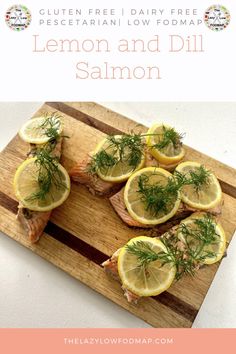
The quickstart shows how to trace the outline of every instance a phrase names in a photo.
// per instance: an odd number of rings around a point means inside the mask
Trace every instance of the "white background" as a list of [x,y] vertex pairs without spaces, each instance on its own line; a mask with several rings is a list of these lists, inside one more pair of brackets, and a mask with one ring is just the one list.
[[[205,10],[215,3],[208,0],[196,1],[181,0],[157,1],[151,0],[142,3],[135,0],[119,0],[121,1],[102,0],[98,2],[94,0],[78,1],[72,0],[54,1],[43,0],[39,2],[27,0],[23,3],[32,11],[32,23],[28,29],[19,33],[11,30],[6,26],[4,19],[5,11],[12,3],[7,0],[1,0],[0,10],[1,55],[0,76],[2,84],[1,100],[30,100],[102,100],[169,101],[184,101],[235,100],[236,92],[232,86],[236,78],[235,64],[236,60],[235,42],[236,24],[236,3],[231,0],[224,0],[223,4],[228,8],[231,14],[231,23],[226,29],[218,33],[207,28],[204,24],[199,27],[133,27],[98,28],[88,27],[38,27],[38,10],[42,8],[74,8],[78,7],[89,8],[93,7],[106,8],[119,8],[123,6],[127,8],[146,8],[164,8],[168,11],[172,8],[197,8],[201,17]],[[32,36],[39,33],[43,42],[52,38],[75,38],[79,40],[87,38],[107,38],[113,43],[122,38],[141,38],[148,39],[160,34],[162,53],[156,53],[83,53],[32,53],[33,41]],[[75,80],[75,64],[79,61],[88,61],[95,65],[107,61],[115,65],[151,65],[160,66],[163,80]],[[168,53],[168,34],[180,34],[184,36],[202,34],[204,38],[205,53]]]
[[[95,292],[7,237],[0,233],[0,327],[148,327],[148,325]],[[165,122],[175,127],[182,132],[186,132],[185,142],[189,145],[236,168],[236,148],[235,144],[236,124],[236,104],[220,103],[128,103],[112,102],[103,104],[121,113],[147,125],[157,121]],[[236,240],[235,236],[228,250],[228,257],[223,260],[202,307],[194,323],[194,327],[236,327],[236,303],[235,299],[236,287],[235,271],[236,267]],[[12,103],[8,104],[0,103],[0,122],[1,126],[0,135],[0,150],[15,135],[22,123],[28,119],[42,103]]]

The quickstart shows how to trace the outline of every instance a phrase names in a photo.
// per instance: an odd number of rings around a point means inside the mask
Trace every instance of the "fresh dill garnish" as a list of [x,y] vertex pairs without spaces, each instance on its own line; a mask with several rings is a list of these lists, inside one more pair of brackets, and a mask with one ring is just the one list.
[[134,169],[140,164],[144,150],[143,152],[144,148],[145,145],[143,140],[141,134],[125,134],[121,136],[109,136],[108,139],[112,148],[114,147],[118,154],[118,160],[122,162],[124,161],[126,162]]
[[61,119],[60,121],[61,116],[56,112],[54,112],[50,114],[48,113],[45,114],[45,119],[41,125],[38,127],[43,130],[45,135],[49,138],[49,141],[57,140],[58,139],[60,135],[59,134],[61,123]]
[[63,181],[63,174],[60,170],[58,166],[59,162],[57,157],[52,155],[50,145],[46,145],[42,148],[37,150],[35,154],[36,158],[35,163],[38,168],[38,175],[37,179],[39,190],[26,198],[27,201],[41,200],[41,201],[45,200],[48,194],[51,190],[52,186],[59,190],[65,190],[67,187]]
[[118,164],[116,163],[122,162],[127,164],[134,170],[140,163],[144,153],[145,144],[141,134],[125,134],[116,136],[116,135],[107,136],[107,147],[101,150],[93,156],[89,165],[89,173],[95,173],[101,169],[103,173],[107,173],[108,169]]
[[[160,259],[161,267],[168,263],[176,267],[176,280],[179,280],[184,274],[193,276],[195,272],[203,263],[206,258],[215,257],[216,253],[204,249],[207,245],[219,242],[219,236],[216,231],[216,225],[212,217],[206,214],[202,218],[194,220],[194,229],[183,223],[181,223],[176,231],[168,232],[161,236],[161,240],[166,247],[166,251],[162,251],[157,253],[146,243],[140,240],[126,246],[127,251],[138,258],[140,268],[141,267],[147,267],[149,263]],[[184,237],[184,241],[180,241],[178,237],[180,231]],[[191,242],[194,238],[195,242]]]
[[201,187],[206,186],[210,184],[210,181],[211,171],[207,170],[203,165],[198,166],[200,167],[195,167],[194,170],[191,170],[186,173],[182,173],[176,170],[175,169],[174,175],[177,180],[180,187],[180,188],[185,185],[192,185],[197,193],[198,192],[203,188]]
[[194,170],[190,170],[189,173],[190,177],[188,180],[187,184],[190,184],[194,186],[196,192],[199,192],[203,186],[207,186],[210,182],[210,178],[211,172],[208,170],[202,165],[198,167],[197,166]]
[[151,176],[156,175],[156,173],[152,173],[154,174],[149,176],[145,175],[140,175],[138,181],[138,191],[141,195],[141,199],[145,205],[145,209],[153,216],[157,216],[160,213],[164,212],[164,213],[168,212],[168,208],[173,205],[178,197],[178,192],[181,186],[179,181],[173,177],[168,178],[167,183],[164,185],[159,183],[151,184],[149,182]]
[[[165,127],[163,124],[162,128],[163,132],[162,134],[156,134],[161,136],[159,142],[153,145],[152,148],[155,148],[159,150],[162,150],[171,144],[172,144],[175,149],[176,149],[182,146],[182,142],[181,141],[184,135],[177,132],[176,132],[174,128]],[[151,135],[156,135],[154,134],[153,134]]]
[[101,150],[93,156],[89,166],[89,172],[93,174],[94,174],[99,170],[104,173],[105,171],[106,173],[107,169],[112,167],[117,164],[118,159],[105,151],[106,150]]
[[140,263],[140,266],[145,266],[149,263],[154,261],[158,259],[158,254],[153,250],[149,244],[143,241],[137,241],[132,244],[127,244],[126,246],[126,250],[127,248],[128,252],[136,256],[137,256],[138,259]]
[[[177,272],[176,276],[178,280],[184,274],[188,274],[193,275],[198,267],[204,263],[205,259],[215,257],[217,253],[210,251],[206,250],[206,246],[219,242],[220,238],[216,231],[216,225],[212,218],[208,213],[204,217],[194,220],[194,228],[189,227],[185,223],[181,223],[178,230],[184,237],[184,247],[182,250],[178,250],[178,257],[176,257],[176,264]],[[172,242],[170,237],[169,240],[168,238],[169,244]],[[179,241],[177,235],[177,247]]]

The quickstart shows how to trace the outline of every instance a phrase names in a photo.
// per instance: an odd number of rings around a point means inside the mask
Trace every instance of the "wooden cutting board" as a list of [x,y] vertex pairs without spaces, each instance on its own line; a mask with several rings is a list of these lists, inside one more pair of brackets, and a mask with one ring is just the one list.
[[[194,278],[186,277],[173,285],[168,290],[157,297],[142,299],[138,305],[129,304],[124,297],[119,283],[107,277],[100,265],[106,259],[118,248],[122,246],[131,238],[138,235],[144,234],[143,230],[130,229],[121,221],[112,208],[108,200],[91,195],[85,187],[72,183],[72,188],[70,196],[64,204],[53,212],[51,219],[40,242],[34,245],[29,243],[20,224],[16,220],[17,204],[12,187],[12,180],[17,167],[25,158],[29,146],[16,136],[0,154],[0,230],[34,252],[113,301],[145,321],[155,327],[191,327],[218,268],[219,264],[208,266],[199,270]],[[65,135],[71,136],[69,140],[64,138],[62,163],[68,170],[79,160],[84,158],[106,134],[136,131],[147,131],[145,127],[110,110],[94,103],[57,103],[45,103],[35,116],[39,115],[43,112],[50,112],[57,111],[62,114],[65,127]],[[193,149],[186,147],[186,159],[201,162],[214,171],[219,179],[224,193],[224,206],[221,220],[229,242],[235,229],[236,221],[236,177],[235,170]]]

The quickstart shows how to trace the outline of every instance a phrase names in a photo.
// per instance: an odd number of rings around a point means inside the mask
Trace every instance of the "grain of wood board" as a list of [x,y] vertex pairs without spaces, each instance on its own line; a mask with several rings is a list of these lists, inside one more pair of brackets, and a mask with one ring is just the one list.
[[[161,328],[174,327],[191,327],[218,268],[219,264],[205,267],[199,270],[194,278],[186,277],[177,282],[162,294],[156,297],[142,299],[138,305],[129,304],[124,297],[119,283],[109,278],[100,265],[102,261],[108,258],[115,250],[123,245],[132,237],[143,234],[143,230],[129,228],[123,223],[112,209],[108,200],[91,195],[85,187],[73,183],[70,196],[62,206],[53,211],[52,216],[43,236],[37,244],[31,245],[25,236],[23,229],[16,220],[17,203],[12,187],[12,181],[16,168],[25,158],[29,146],[16,136],[0,154],[0,229],[7,235],[103,295],[153,326]],[[62,164],[69,170],[77,161],[83,159],[88,153],[92,151],[101,138],[107,134],[135,131],[144,132],[147,128],[131,120],[95,103],[80,103],[76,102],[70,103],[51,102],[44,104],[34,116],[37,116],[44,112],[58,111],[63,116],[64,128],[64,133],[71,138],[64,139],[63,146]],[[236,191],[235,170],[193,149],[186,147],[186,159],[196,160],[204,164],[214,171],[220,180],[224,195],[224,206],[221,220],[229,242],[236,226]]]

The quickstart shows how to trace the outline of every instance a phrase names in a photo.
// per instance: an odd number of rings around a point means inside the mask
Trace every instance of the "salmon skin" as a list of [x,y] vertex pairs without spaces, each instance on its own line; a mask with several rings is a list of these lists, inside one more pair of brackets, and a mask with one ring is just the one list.
[[[129,227],[143,228],[148,229],[148,236],[158,236],[163,233],[167,231],[171,227],[172,227],[178,223],[182,219],[186,218],[194,212],[199,211],[181,202],[178,210],[176,214],[170,219],[166,222],[162,224],[158,225],[146,225],[139,222],[133,219],[128,212],[124,200],[124,187],[120,191],[108,199],[116,212],[125,224],[126,223]],[[205,212],[208,212],[215,216],[220,216],[222,209],[222,203],[214,208]]]
[[[17,219],[22,225],[26,232],[31,243],[36,243],[40,238],[50,218],[52,211],[45,212],[41,212],[33,211],[23,206],[22,203],[19,203],[18,208]],[[62,144],[62,138],[59,138],[58,140],[51,143],[55,145],[52,147],[52,156],[57,157],[59,160],[61,156]],[[35,156],[37,151],[41,147],[31,143],[29,153],[26,155],[30,158]]]
[[72,180],[79,183],[84,185],[89,189],[90,193],[94,195],[98,195],[104,197],[108,197],[112,195],[117,192],[121,188],[122,184],[118,183],[115,183],[104,181],[96,174],[93,174],[89,172],[89,166],[91,159],[90,155],[86,157],[86,158],[73,167],[69,173],[70,176]]

